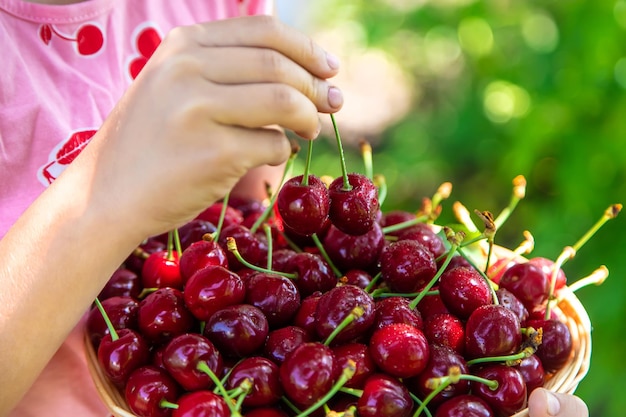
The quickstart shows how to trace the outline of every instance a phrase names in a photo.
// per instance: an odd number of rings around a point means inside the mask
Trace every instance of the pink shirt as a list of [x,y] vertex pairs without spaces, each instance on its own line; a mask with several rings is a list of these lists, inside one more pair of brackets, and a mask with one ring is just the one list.
[[[271,14],[271,0],[92,0],[64,6],[49,6],[17,0],[0,0],[0,156],[0,238],[31,202],[53,181],[84,147],[168,31],[176,26],[249,14]],[[86,368],[82,338],[82,322],[77,327],[11,416],[106,416],[111,415],[101,403]]]

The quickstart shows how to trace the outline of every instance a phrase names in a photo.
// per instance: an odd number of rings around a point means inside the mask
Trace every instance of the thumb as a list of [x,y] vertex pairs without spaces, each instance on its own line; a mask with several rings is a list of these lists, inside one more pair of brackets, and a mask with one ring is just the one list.
[[555,393],[543,388],[537,388],[531,393],[528,404],[529,412],[529,417],[589,417],[587,405],[577,396],[559,393]]

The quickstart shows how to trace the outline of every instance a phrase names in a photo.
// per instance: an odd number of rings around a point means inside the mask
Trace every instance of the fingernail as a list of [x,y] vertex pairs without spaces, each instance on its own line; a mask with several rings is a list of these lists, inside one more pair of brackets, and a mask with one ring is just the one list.
[[547,410],[548,414],[552,416],[556,416],[559,413],[560,409],[560,403],[557,397],[552,393],[548,391],[546,391],[547,403]]
[[340,64],[339,58],[330,53],[326,52],[327,62],[328,65],[330,69],[335,70],[339,68]]
[[343,102],[343,95],[341,91],[341,90],[336,87],[330,87],[328,91],[328,102],[331,108],[336,109],[340,108],[342,106]]

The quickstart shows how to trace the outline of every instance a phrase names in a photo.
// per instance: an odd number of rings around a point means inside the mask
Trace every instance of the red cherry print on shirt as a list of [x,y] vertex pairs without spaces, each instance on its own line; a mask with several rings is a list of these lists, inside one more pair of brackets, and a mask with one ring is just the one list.
[[102,31],[98,26],[88,23],[79,27],[74,37],[59,32],[54,26],[47,24],[42,25],[39,30],[39,35],[43,42],[47,45],[51,42],[53,34],[62,39],[67,41],[76,42],[76,47],[79,54],[85,56],[94,54],[100,51],[104,43],[104,36]]
[[143,68],[158,46],[161,42],[161,37],[155,28],[147,27],[138,32],[136,37],[135,44],[138,55],[129,62],[129,73],[132,79],[135,79],[139,73]]

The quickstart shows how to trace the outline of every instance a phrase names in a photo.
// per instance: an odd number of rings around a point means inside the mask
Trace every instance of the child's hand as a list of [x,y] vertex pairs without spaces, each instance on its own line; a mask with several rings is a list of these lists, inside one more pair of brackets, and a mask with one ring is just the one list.
[[340,91],[325,80],[337,73],[338,62],[309,38],[272,18],[264,16],[219,21],[176,29],[167,36],[92,142],[75,162],[93,164],[93,192],[102,205],[128,217],[128,222],[143,236],[162,232],[189,220],[211,203],[224,196],[249,169],[266,164],[278,165],[290,156],[290,144],[280,129],[267,127],[277,126],[294,131],[305,138],[315,139],[320,129],[318,112],[335,112],[344,104]]
[[577,396],[557,393],[553,393],[545,389],[541,388],[533,391],[530,396],[529,401],[529,417],[588,417],[589,415],[586,404]]

